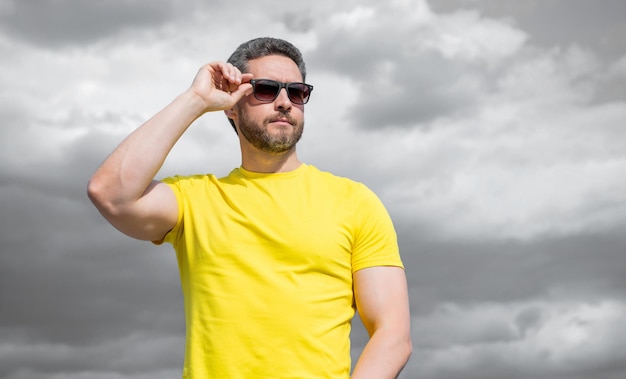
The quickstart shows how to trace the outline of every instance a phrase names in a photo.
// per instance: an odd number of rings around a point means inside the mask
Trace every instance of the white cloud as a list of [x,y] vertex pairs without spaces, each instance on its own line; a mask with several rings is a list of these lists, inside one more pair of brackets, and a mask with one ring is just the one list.
[[[415,351],[411,366],[420,377],[428,378],[444,376],[448,378],[490,377],[526,378],[547,375],[557,378],[567,378],[583,368],[619,362],[625,359],[623,347],[623,320],[626,315],[626,305],[620,301],[602,300],[595,303],[544,302],[517,303],[508,305],[498,304],[477,304],[463,307],[452,304],[443,305],[430,314],[413,320]],[[478,370],[480,376],[467,375]]]
[[429,38],[422,42],[424,47],[441,52],[448,59],[472,62],[483,62],[491,66],[495,65],[505,58],[514,55],[524,44],[527,38],[524,32],[500,20],[481,18],[477,11],[458,11],[450,14],[440,15],[429,23]]
[[[263,35],[283,37],[300,46],[308,60],[309,80],[315,87],[299,152],[306,162],[367,183],[384,199],[398,227],[412,286],[412,305],[422,311],[435,307],[433,313],[415,317],[414,342],[418,349],[402,378],[514,378],[600,378],[594,368],[609,372],[622,358],[624,304],[601,295],[624,296],[620,272],[626,216],[626,128],[626,56],[610,62],[589,43],[537,46],[536,32],[513,15],[495,20],[474,9],[437,14],[422,0],[293,3],[287,11],[278,0],[260,3],[236,0],[225,5],[196,1],[167,14],[154,11],[139,22],[103,18],[90,29],[61,28],[58,24],[49,37],[39,29],[0,35],[0,118],[0,199],[3,211],[1,276],[14,291],[2,296],[3,320],[15,334],[1,328],[0,363],[13,364],[10,372],[0,370],[7,379],[40,378],[138,379],[180,376],[178,361],[145,374],[150,363],[167,356],[169,342],[182,354],[182,304],[164,308],[160,304],[181,302],[174,259],[169,248],[156,249],[116,234],[89,205],[84,192],[88,176],[121,139],[187,87],[199,66],[211,60],[225,59],[241,41]],[[236,137],[222,114],[210,114],[197,121],[174,148],[161,174],[204,172],[225,173],[240,162]],[[18,2],[0,4],[0,17],[7,17]],[[90,362],[91,368],[73,367],[76,355]],[[86,16],[93,17],[98,6],[82,5]],[[129,338],[93,342],[102,334]],[[31,26],[42,13],[40,9],[28,17]],[[141,327],[152,328],[139,335],[127,332]],[[481,2],[465,2],[464,8],[478,8]],[[156,335],[165,328],[175,337]],[[541,285],[563,291],[546,293]],[[108,7],[108,14],[125,11]],[[445,273],[454,273],[454,284]],[[82,313],[73,312],[82,303]]]
[[489,92],[477,93],[481,97],[474,113],[436,121],[428,132],[391,134],[387,143],[388,157],[393,155],[393,147],[414,146],[411,150],[400,149],[403,163],[393,165],[406,170],[408,160],[413,160],[414,180],[406,179],[403,186],[388,186],[388,195],[407,219],[416,218],[422,220],[441,235],[468,238],[513,238],[530,239],[551,234],[564,235],[615,227],[626,224],[626,214],[622,205],[626,200],[626,184],[621,180],[626,172],[623,123],[626,118],[626,102],[595,104],[591,102],[594,89],[600,84],[599,65],[592,54],[573,48],[562,51],[554,50],[534,52],[530,57],[520,56],[515,64],[503,72],[497,88]]
[[335,14],[330,18],[329,22],[333,27],[338,28],[355,29],[360,26],[364,23],[369,23],[373,22],[376,15],[376,10],[372,7],[359,6],[354,9],[347,12],[339,13]]

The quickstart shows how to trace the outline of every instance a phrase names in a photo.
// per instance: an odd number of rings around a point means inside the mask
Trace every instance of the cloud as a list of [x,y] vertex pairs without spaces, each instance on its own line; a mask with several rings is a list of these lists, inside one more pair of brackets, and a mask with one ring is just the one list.
[[[624,175],[623,161],[625,152],[622,123],[626,116],[626,101],[598,102],[595,92],[606,80],[601,73],[615,66],[600,63],[595,54],[574,46],[569,48],[544,50],[528,49],[519,53],[515,60],[491,77],[491,83],[479,86],[474,98],[464,103],[473,110],[458,114],[447,112],[445,116],[430,122],[424,130],[375,131],[359,137],[364,141],[358,144],[372,147],[362,152],[357,160],[366,160],[374,152],[383,171],[384,180],[402,182],[403,185],[387,186],[382,194],[388,200],[388,204],[404,220],[419,224],[427,224],[430,231],[444,238],[540,238],[548,234],[571,234],[617,227],[626,223],[623,211],[626,189],[620,178]],[[616,80],[624,81],[615,73]]]
[[295,12],[287,12],[282,16],[282,20],[287,28],[291,31],[298,33],[305,33],[311,31],[314,25],[315,21],[311,16],[307,14],[303,14]]
[[389,4],[366,7],[362,6],[333,16],[319,38],[317,53],[313,53],[312,62],[338,71],[354,80],[360,91],[360,101],[350,110],[352,122],[359,127],[370,129],[390,127],[413,127],[472,108],[474,100],[482,91],[483,81],[489,80],[489,72],[485,67],[493,69],[522,48],[526,37],[524,33],[503,22],[481,18],[477,12],[462,11],[446,15],[434,15],[425,1],[413,2],[397,1]]
[[626,45],[626,26],[619,21],[623,16],[623,3],[619,0],[604,0],[601,5],[583,0],[561,0],[522,2],[511,0],[483,0],[479,1],[455,0],[441,0],[431,2],[431,6],[438,12],[452,12],[461,8],[477,10],[486,18],[507,19],[515,23],[519,28],[532,31],[532,44],[538,46],[547,47],[577,43],[589,46],[594,46],[594,50],[606,59],[614,59],[623,52]]
[[176,3],[170,0],[140,1],[130,1],[126,0],[99,2],[86,2],[78,0],[59,0],[55,1],[37,0],[27,1],[7,0],[0,9],[0,18],[3,31],[21,40],[41,46],[48,47],[79,45],[86,44],[115,34],[126,29],[133,29],[137,31],[149,27],[156,27],[168,21]]
[[[171,347],[175,345],[183,345],[184,341],[178,336],[155,336],[153,332],[149,334],[132,333],[118,340],[104,342],[88,346],[71,346],[59,344],[34,343],[27,341],[23,341],[12,344],[4,343],[0,344],[0,354],[3,363],[0,374],[4,378],[146,378],[169,378],[181,375],[179,371],[171,368],[181,364],[182,358],[181,349],[173,353]],[[99,364],[104,360],[109,363],[104,367]],[[99,365],[100,369],[93,370]]]
[[[102,219],[84,195],[87,179],[108,153],[131,131],[187,88],[200,64],[227,57],[241,41],[261,35],[284,37],[302,48],[315,90],[307,109],[307,126],[299,151],[301,159],[323,169],[364,182],[378,193],[394,218],[410,287],[415,353],[401,378],[622,378],[625,371],[620,323],[625,312],[624,274],[625,176],[626,58],[620,44],[617,5],[584,5],[580,2],[445,1],[363,1],[294,3],[286,10],[278,0],[260,3],[226,2],[121,2],[89,4],[68,1],[4,2],[0,5],[0,120],[0,241],[0,377],[4,379],[75,378],[120,379],[167,378],[180,375],[184,338],[184,316],[175,258],[169,247],[157,247],[123,237]],[[158,176],[200,172],[226,173],[240,161],[236,137],[221,113],[199,118],[177,144]],[[368,338],[363,328],[355,321],[352,355],[356,358]]]
[[[622,320],[626,312],[625,303],[610,301],[601,301],[587,304],[558,302],[514,304],[505,306],[482,304],[470,307],[459,307],[452,304],[443,305],[430,315],[416,320],[414,330],[418,356],[410,363],[419,377],[430,378],[441,377],[452,378],[521,378],[548,375],[553,378],[583,378],[589,375],[600,378],[615,378],[621,370],[623,359],[623,344],[613,336],[622,334]],[[606,367],[605,373],[598,373],[588,368],[599,366]]]

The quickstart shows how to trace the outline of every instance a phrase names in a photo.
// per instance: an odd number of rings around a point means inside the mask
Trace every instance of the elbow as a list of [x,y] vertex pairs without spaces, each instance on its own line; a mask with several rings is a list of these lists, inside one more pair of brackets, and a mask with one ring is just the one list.
[[87,195],[90,200],[97,206],[103,202],[104,197],[103,192],[103,186],[100,180],[95,176],[92,176],[87,185]]
[[407,363],[411,356],[413,352],[413,346],[411,338],[410,328],[406,329],[407,330],[398,331],[395,341],[395,352],[400,360],[401,360],[403,365]]
[[411,356],[413,351],[412,341],[411,340],[410,333],[403,336],[397,341],[396,348],[396,352],[397,356],[403,360],[403,365],[407,363]]
[[413,348],[412,343],[410,336],[408,336],[405,341],[403,351],[405,358],[405,362],[408,362],[413,352]]
[[109,186],[100,178],[95,174],[89,181],[87,185],[87,196],[100,212],[104,215],[112,215],[116,213],[113,201],[111,191],[107,189]]

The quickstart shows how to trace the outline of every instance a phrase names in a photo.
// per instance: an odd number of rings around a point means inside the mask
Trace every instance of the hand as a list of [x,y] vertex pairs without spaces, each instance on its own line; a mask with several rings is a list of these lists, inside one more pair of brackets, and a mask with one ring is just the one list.
[[200,98],[205,103],[205,112],[224,110],[232,108],[243,96],[251,93],[252,87],[250,83],[253,75],[248,73],[242,74],[240,70],[229,63],[221,62],[213,62],[201,67],[188,91]]

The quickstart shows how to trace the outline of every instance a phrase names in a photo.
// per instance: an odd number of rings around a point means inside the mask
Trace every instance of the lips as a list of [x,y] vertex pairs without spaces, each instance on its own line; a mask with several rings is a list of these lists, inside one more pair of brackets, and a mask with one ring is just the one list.
[[295,125],[295,120],[291,119],[293,118],[285,117],[280,117],[278,118],[272,118],[268,121],[271,123],[287,123],[291,125]]

